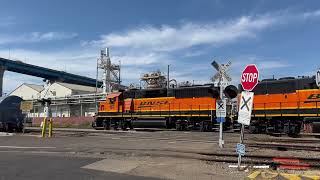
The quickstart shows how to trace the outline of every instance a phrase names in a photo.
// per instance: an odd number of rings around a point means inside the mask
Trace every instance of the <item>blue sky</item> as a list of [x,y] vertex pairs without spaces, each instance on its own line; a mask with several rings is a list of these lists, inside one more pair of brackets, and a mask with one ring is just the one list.
[[[81,0],[75,1],[57,0],[53,1],[41,0],[18,1],[14,0],[1,0],[0,7],[0,56],[19,60],[29,63],[83,75],[95,77],[95,63],[101,48],[110,47],[113,62],[122,61],[122,75],[124,83],[139,83],[138,78],[142,73],[159,69],[165,72],[167,64],[171,64],[172,77],[180,81],[193,80],[197,83],[206,83],[215,72],[210,64],[214,59],[222,63],[231,60],[233,64],[229,72],[233,78],[233,83],[237,83],[240,78],[240,73],[247,63],[256,63],[261,72],[260,78],[306,75],[313,75],[320,64],[319,38],[320,26],[320,1],[270,1],[262,0],[226,1],[214,0],[176,1],[164,0],[160,1],[144,0],[128,1],[130,0],[98,1]],[[9,92],[23,82],[32,83],[41,83],[41,79],[9,72],[5,72],[4,91]]]

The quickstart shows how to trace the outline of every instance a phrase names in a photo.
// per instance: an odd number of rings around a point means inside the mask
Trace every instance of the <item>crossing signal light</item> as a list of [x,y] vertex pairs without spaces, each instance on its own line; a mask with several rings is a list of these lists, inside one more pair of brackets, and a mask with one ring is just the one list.
[[235,98],[236,96],[237,98],[238,90],[234,85],[231,85],[227,86],[224,90],[224,92],[225,96],[231,99]]
[[[232,99],[236,97],[237,97],[238,91],[237,87],[233,86],[234,85],[230,85],[226,87],[223,92],[226,97]],[[220,87],[213,87],[209,89],[209,92],[213,98],[220,98]]]

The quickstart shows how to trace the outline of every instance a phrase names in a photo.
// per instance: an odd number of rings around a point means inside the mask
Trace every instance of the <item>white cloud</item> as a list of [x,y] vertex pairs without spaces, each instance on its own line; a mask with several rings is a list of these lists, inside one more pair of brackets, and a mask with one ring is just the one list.
[[82,45],[94,45],[110,47],[124,47],[142,49],[148,49],[154,51],[173,51],[190,48],[191,47],[201,45],[212,45],[216,46],[236,41],[242,38],[251,38],[256,36],[261,31],[274,26],[301,20],[307,18],[316,17],[320,16],[320,10],[297,13],[295,13],[285,10],[262,15],[244,16],[229,20],[223,20],[216,22],[203,23],[187,22],[182,23],[178,26],[162,25],[159,27],[148,25],[132,29],[129,29],[123,32],[117,32],[101,35],[100,39],[91,41],[86,41],[82,42]]
[[112,59],[116,61],[116,60],[120,60],[122,65],[129,66],[136,66],[145,65],[160,64],[165,64],[169,62],[168,59],[166,60],[167,57],[165,55],[152,52],[153,53],[138,54],[140,53],[127,54],[115,56],[112,56]]
[[124,33],[113,33],[101,36],[101,39],[96,41],[92,41],[91,44],[97,44],[101,46],[141,48],[147,48],[156,51],[171,51],[188,48],[194,46],[205,44],[213,45],[217,45],[237,40],[244,37],[254,37],[257,31],[258,31],[271,26],[277,19],[269,16],[259,16],[255,17],[251,16],[244,16],[242,17],[228,21],[222,21],[214,23],[196,23],[188,22],[176,27],[175,26],[163,25],[159,28],[152,26],[147,26],[135,29],[129,30]]
[[289,67],[292,65],[283,62],[281,61],[262,61],[258,62],[258,67],[261,69],[271,69],[282,68]]
[[[159,27],[148,25],[138,28],[129,29],[121,33],[115,32],[103,35],[99,39],[81,42],[81,46],[71,50],[67,48],[52,52],[38,51],[33,51],[25,49],[11,49],[11,57],[37,65],[87,76],[95,78],[96,64],[96,60],[99,56],[99,47],[111,47],[111,55],[113,63],[117,63],[121,59],[122,67],[122,77],[125,83],[138,82],[141,74],[154,70],[166,71],[166,64],[171,64],[171,76],[179,81],[195,80],[195,83],[208,83],[210,78],[215,72],[210,65],[212,59],[198,61],[190,58],[184,61],[185,57],[192,57],[211,53],[212,46],[219,46],[238,41],[243,39],[254,38],[263,30],[287,23],[299,21],[305,18],[317,17],[317,11],[311,11],[302,13],[279,12],[256,16],[245,16],[229,20],[223,20],[216,22],[203,23],[193,22],[185,22],[175,26],[163,25]],[[252,63],[256,63],[262,71],[274,72],[281,68],[291,66],[284,61],[279,61],[271,57],[266,60],[262,58],[252,58],[245,56],[249,59],[234,58],[230,73],[233,78],[233,82],[237,82],[239,74],[248,60]],[[18,36],[0,36],[0,44],[9,43],[27,43],[75,38],[78,35],[74,33],[52,32],[44,33],[35,32]],[[8,50],[0,50],[0,56],[4,57],[8,57]],[[13,81],[22,83],[24,79],[12,79]]]
[[320,10],[315,10],[317,11],[312,11],[306,12],[302,14],[302,17],[307,18],[309,18],[320,17]]
[[184,54],[184,57],[194,57],[202,55],[206,53],[206,51],[204,50],[197,50],[195,51],[191,50],[187,52]]
[[[21,61],[27,63],[50,68],[58,70],[65,70],[69,72],[85,74],[91,71],[95,71],[96,61],[97,55],[90,51],[82,50],[66,50],[51,52],[46,52],[36,51],[21,49],[11,49],[11,59]],[[8,49],[0,49],[0,57],[8,58]]]
[[61,40],[68,39],[72,39],[78,36],[77,33],[56,32],[48,32],[44,33],[38,32],[31,32],[33,33],[28,33],[14,36],[12,35],[8,35],[0,34],[0,44],[20,43],[32,43],[46,41]]

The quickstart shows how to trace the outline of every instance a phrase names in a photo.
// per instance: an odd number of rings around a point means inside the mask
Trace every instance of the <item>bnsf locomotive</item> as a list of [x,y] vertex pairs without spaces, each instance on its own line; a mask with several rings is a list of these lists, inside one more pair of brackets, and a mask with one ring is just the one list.
[[320,89],[317,87],[315,77],[302,77],[298,78],[288,77],[287,78],[273,79],[269,79],[263,80],[257,85],[253,91],[255,95],[254,96],[252,118],[249,128],[251,133],[283,133],[295,135],[299,133],[303,128],[312,127],[311,132],[319,131],[320,113]]
[[[160,88],[162,89],[142,89],[130,90],[108,94],[105,101],[99,103],[99,109],[92,127],[97,129],[100,128],[109,129],[112,127],[116,129],[119,127],[123,129],[131,128],[140,121],[151,124],[161,121],[164,123],[167,128],[175,128],[178,130],[185,130],[191,128],[196,128],[202,131],[208,131],[212,129],[212,125],[215,121],[216,98],[219,98],[219,88],[217,88],[212,85],[205,85],[201,86],[195,86],[170,89]],[[224,93],[227,97],[234,98],[237,96],[237,88],[231,85],[225,88]]]
[[[99,103],[99,110],[92,127],[97,129],[100,128],[108,129],[121,127],[122,129],[133,128],[133,123],[140,120],[148,121],[154,124],[158,120],[164,121],[167,128],[175,128],[178,130],[184,130],[190,127],[194,128],[199,127],[201,131],[206,131],[211,130],[212,126],[215,121],[216,99],[219,98],[219,89],[210,85],[186,87],[172,89],[153,89],[129,90],[122,92],[118,92],[107,95],[106,100]],[[295,135],[301,132],[302,128],[309,130],[309,132],[320,132],[320,90],[316,85],[315,77],[302,77],[298,78],[289,77],[277,79],[266,79],[261,81],[253,91],[255,95],[254,99],[252,117],[251,123],[249,129],[251,133],[283,133]],[[228,86],[224,91],[225,95],[234,99],[237,95],[237,89],[233,86]],[[231,110],[229,108],[227,120],[230,120],[230,114]],[[231,125],[226,122],[225,126]],[[241,92],[241,86],[239,88]]]

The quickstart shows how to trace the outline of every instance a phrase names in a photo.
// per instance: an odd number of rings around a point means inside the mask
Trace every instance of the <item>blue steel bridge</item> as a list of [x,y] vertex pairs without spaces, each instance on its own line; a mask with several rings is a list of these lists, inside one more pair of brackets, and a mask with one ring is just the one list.
[[[0,57],[0,96],[2,96],[3,84],[3,76],[5,71],[9,71],[18,73],[37,77],[47,79],[51,81],[56,81],[69,83],[82,85],[95,87],[96,85],[96,79],[91,78],[74,74],[47,68],[34,65],[21,62],[22,61],[16,61],[3,58]],[[102,84],[102,82],[98,81],[99,88]]]

